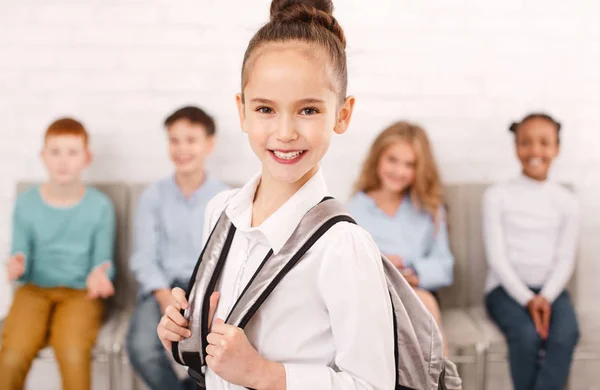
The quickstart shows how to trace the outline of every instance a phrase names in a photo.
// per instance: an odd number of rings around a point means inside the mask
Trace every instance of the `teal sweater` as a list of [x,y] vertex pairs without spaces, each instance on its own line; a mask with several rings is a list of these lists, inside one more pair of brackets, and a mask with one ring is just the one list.
[[[23,193],[17,199],[13,215],[13,223],[12,254],[21,253],[25,254],[25,271],[19,281],[30,283],[43,287],[68,287],[76,289],[85,289],[87,276],[94,267],[108,261],[113,263],[115,228],[115,217],[113,204],[108,197],[96,189],[88,187],[84,196],[79,203],[70,207],[54,207],[45,202],[41,196],[38,186]],[[107,271],[110,278],[114,277],[114,266]]]

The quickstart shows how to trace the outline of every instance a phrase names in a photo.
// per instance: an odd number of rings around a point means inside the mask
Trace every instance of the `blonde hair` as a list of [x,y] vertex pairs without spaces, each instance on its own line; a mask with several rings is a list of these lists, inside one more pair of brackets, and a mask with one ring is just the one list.
[[381,157],[388,147],[400,141],[405,142],[412,146],[416,156],[415,173],[415,180],[408,190],[413,204],[430,214],[437,225],[441,216],[439,210],[444,203],[443,192],[439,172],[429,140],[424,129],[417,125],[402,121],[393,124],[380,133],[373,143],[362,167],[360,175],[354,187],[354,192],[367,192],[379,189],[382,185],[378,173],[378,167]]

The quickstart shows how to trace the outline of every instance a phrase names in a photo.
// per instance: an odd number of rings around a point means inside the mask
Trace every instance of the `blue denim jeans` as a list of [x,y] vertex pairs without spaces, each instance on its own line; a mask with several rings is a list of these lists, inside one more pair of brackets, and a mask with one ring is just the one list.
[[[563,390],[567,383],[574,350],[579,338],[579,330],[575,312],[568,294],[564,290],[552,304],[550,326],[548,339],[543,342],[537,333],[532,319],[527,309],[510,297],[502,287],[498,287],[490,292],[485,299],[486,307],[489,315],[505,335],[508,345],[510,368],[513,384],[515,390]],[[537,294],[540,289],[531,289]]]
[[[190,378],[186,379],[183,383],[179,380],[172,366],[172,361],[158,338],[156,329],[162,316],[159,303],[151,293],[139,298],[129,327],[126,342],[126,346],[129,359],[134,369],[150,389],[155,390],[187,390],[196,389],[195,382]],[[184,283],[176,282],[173,287],[188,288]]]

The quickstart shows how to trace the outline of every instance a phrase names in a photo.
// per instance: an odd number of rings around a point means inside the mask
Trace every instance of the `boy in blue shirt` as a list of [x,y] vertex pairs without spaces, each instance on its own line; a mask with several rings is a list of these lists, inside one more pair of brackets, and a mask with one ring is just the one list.
[[156,334],[156,329],[166,307],[172,303],[171,291],[173,287],[186,287],[202,248],[202,236],[205,206],[213,196],[227,188],[224,184],[209,177],[205,170],[205,160],[214,148],[215,123],[211,117],[199,108],[190,106],[179,109],[165,120],[169,141],[169,153],[175,168],[174,174],[153,184],[141,195],[134,222],[134,246],[130,263],[131,269],[139,285],[138,300],[126,340],[129,358],[134,368],[148,386],[154,390],[171,389],[175,390],[187,388],[179,380]]
[[53,347],[62,377],[63,390],[84,390],[90,388],[91,351],[102,322],[104,306],[101,299],[111,296],[115,291],[111,280],[114,276],[113,257],[115,229],[114,208],[109,198],[94,188],[88,187],[81,181],[81,174],[91,163],[91,153],[88,148],[88,135],[82,124],[70,118],[63,118],[52,123],[46,133],[42,156],[49,178],[46,183],[28,190],[18,197],[13,214],[13,232],[11,256],[7,265],[8,276],[11,281],[16,280],[22,284],[17,290],[3,329],[0,356],[0,389],[22,390],[30,365],[40,349],[49,344]]

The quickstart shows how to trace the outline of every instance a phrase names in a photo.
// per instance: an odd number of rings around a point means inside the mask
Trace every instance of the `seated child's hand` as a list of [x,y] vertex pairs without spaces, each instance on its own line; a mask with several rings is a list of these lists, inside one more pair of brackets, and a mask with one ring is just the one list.
[[401,257],[396,255],[386,255],[387,259],[398,269],[400,269],[404,268],[404,263]]
[[173,305],[176,303],[175,299],[171,290],[167,288],[162,289],[154,290],[153,294],[159,305],[161,309],[161,314],[164,315],[166,311],[166,309],[169,305]]
[[[159,322],[157,329],[157,333],[160,340],[165,349],[170,352],[172,346],[172,342],[178,342],[185,338],[191,337],[191,331],[187,329],[188,323],[179,310],[188,308],[188,303],[184,289],[179,288],[174,288],[172,291],[172,297],[176,303],[167,306],[165,313]],[[213,292],[210,298],[209,313],[209,324],[211,324],[215,313],[219,297],[219,292]]]
[[86,287],[88,291],[88,297],[92,299],[99,298],[108,298],[114,294],[114,287],[111,281],[106,274],[106,272],[111,266],[110,262],[106,262],[94,268],[88,276],[86,283]]
[[551,305],[543,296],[537,295],[528,302],[527,307],[532,318],[537,332],[542,340],[546,340],[548,336],[549,332],[549,328],[551,313]]
[[25,271],[25,256],[21,253],[17,253],[9,258],[7,265],[7,272],[9,281],[14,281],[21,277]]
[[414,271],[412,268],[402,268],[400,271],[401,273],[407,281],[412,287],[418,287],[419,285],[420,280],[418,276]]

